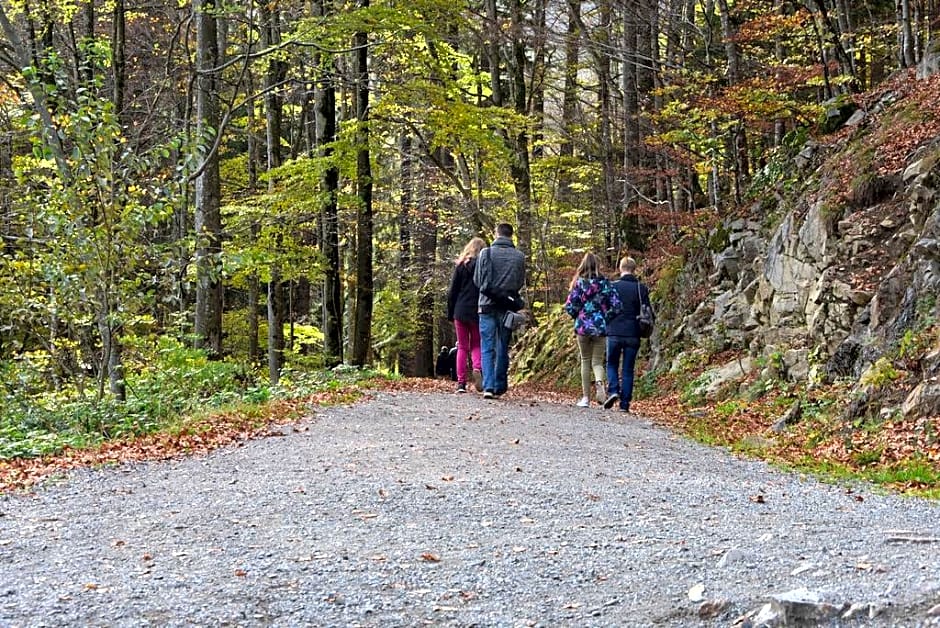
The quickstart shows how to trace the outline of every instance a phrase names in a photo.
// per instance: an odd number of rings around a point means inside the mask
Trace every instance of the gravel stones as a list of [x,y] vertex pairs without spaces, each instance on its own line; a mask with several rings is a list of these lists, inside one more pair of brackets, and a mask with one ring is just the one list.
[[708,626],[751,625],[774,596],[797,590],[832,607],[879,609],[831,618],[832,625],[930,625],[940,594],[940,542],[940,511],[930,502],[823,484],[688,441],[643,420],[613,413],[506,397],[494,403],[472,395],[377,393],[372,399],[350,406],[326,408],[279,436],[251,441],[201,458],[83,471],[29,495],[0,497],[0,626],[277,625],[353,626],[474,625],[485,626]]

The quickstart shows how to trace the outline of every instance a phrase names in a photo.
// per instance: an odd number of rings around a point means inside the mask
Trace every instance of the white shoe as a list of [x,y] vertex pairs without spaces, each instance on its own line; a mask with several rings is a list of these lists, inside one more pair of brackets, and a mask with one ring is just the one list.
[[589,407],[590,405],[590,401],[588,397],[584,396],[576,403],[577,407]]

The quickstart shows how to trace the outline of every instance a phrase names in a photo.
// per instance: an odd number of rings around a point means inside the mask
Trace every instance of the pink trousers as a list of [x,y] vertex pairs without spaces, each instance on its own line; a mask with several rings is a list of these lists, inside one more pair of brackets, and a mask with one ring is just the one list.
[[468,383],[468,358],[474,370],[481,370],[481,350],[479,326],[476,322],[471,322],[456,320],[454,322],[457,340],[456,366],[458,383]]

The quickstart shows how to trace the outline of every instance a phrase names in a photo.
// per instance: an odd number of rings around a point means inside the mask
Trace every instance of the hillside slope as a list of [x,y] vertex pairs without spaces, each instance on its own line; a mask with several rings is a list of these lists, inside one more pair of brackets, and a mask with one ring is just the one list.
[[[658,400],[644,408],[708,439],[732,445],[756,442],[763,455],[795,461],[801,458],[835,461],[855,468],[926,463],[930,476],[908,481],[911,486],[940,484],[940,307],[937,296],[940,291],[940,74],[923,79],[903,72],[876,91],[833,106],[829,134],[793,133],[791,141],[755,178],[748,207],[731,215],[713,217],[712,226],[681,242],[685,254],[658,267],[654,293],[659,309],[658,329],[647,354],[646,369],[658,375]],[[573,351],[568,328],[565,320],[532,332],[519,347],[518,360],[521,375],[559,383],[566,380],[544,363],[546,347],[560,346],[552,353],[555,366],[562,351]],[[575,352],[561,363],[576,364]]]

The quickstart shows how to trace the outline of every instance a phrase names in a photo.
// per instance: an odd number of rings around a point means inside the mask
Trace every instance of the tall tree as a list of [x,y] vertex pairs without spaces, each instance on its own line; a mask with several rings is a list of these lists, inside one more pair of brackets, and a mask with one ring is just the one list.
[[[281,149],[283,114],[280,86],[286,71],[286,65],[276,56],[272,56],[267,59],[264,87],[267,168],[269,173],[282,165],[282,153]],[[287,317],[284,286],[279,262],[275,261],[270,276],[267,290],[268,356],[269,381],[274,385],[278,382],[283,365],[285,344],[284,327]],[[259,9],[262,47],[267,50],[273,49],[281,43],[279,11],[276,4],[262,3]],[[269,193],[273,192],[274,178],[269,178]],[[276,237],[277,244],[282,243],[282,237]]]
[[[333,160],[334,151],[333,144],[336,138],[336,89],[335,84],[336,70],[334,57],[327,52],[318,52],[314,58],[316,77],[315,96],[316,145],[319,156],[325,161],[320,179],[320,189],[323,200],[320,215],[320,250],[325,264],[323,284],[322,319],[324,338],[324,359],[327,366],[331,367],[343,362],[343,307],[337,198],[339,185],[339,170]],[[315,0],[313,4],[314,16],[322,20],[330,15],[330,0]]]
[[[510,145],[513,151],[513,157],[510,164],[510,173],[514,184],[517,207],[517,245],[527,255],[531,254],[532,236],[531,177],[529,146],[529,134],[525,125],[521,125],[515,133],[510,131]],[[510,86],[513,110],[524,119],[529,115],[526,75],[527,49],[525,38],[523,8],[522,0],[510,0],[509,15],[510,19],[511,51],[509,64]],[[533,269],[530,264],[527,269]]]
[[[353,42],[355,61],[355,104],[357,128],[356,137],[356,182],[358,201],[357,213],[356,286],[355,321],[352,342],[352,363],[361,366],[367,364],[370,358],[371,348],[374,289],[373,264],[373,185],[371,167],[369,116],[369,106],[370,90],[368,61],[369,57],[369,45],[367,32],[359,31],[354,36]],[[358,6],[363,9],[369,8],[369,0],[358,0]]]
[[196,268],[197,272],[196,289],[195,334],[196,346],[206,349],[211,355],[220,356],[222,352],[222,313],[223,307],[221,189],[217,135],[221,130],[220,99],[218,69],[221,60],[218,41],[217,6],[215,0],[196,0],[194,4],[196,23],[196,112],[198,141],[209,148],[204,153],[204,161],[195,182],[195,202]]

